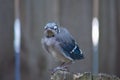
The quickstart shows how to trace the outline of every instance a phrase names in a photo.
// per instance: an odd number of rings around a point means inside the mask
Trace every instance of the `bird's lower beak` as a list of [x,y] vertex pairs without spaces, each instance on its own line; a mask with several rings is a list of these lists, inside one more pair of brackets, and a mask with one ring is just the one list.
[[54,32],[50,29],[48,29],[46,30],[46,34],[49,38],[50,37],[54,36]]

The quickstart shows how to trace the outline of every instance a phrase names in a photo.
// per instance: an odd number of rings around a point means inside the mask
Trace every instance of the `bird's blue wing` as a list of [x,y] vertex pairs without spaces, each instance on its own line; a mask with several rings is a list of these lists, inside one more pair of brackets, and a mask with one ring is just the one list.
[[84,56],[82,52],[79,48],[79,46],[78,46],[73,38],[68,31],[64,30],[66,31],[61,31],[61,33],[56,36],[58,37],[56,37],[60,44],[61,49],[62,49],[65,54],[66,55],[73,59],[73,60],[77,60],[85,58],[84,57]]
[[73,50],[73,51],[70,52],[70,56],[74,59],[83,59],[84,57],[84,56],[81,50],[80,50],[78,45],[76,43],[75,46]]
[[76,42],[73,41],[73,43],[69,43],[63,42],[65,43],[60,43],[60,45],[63,51],[66,55],[70,57],[74,60],[77,60],[85,58],[84,57],[84,56],[81,50],[80,50],[78,45],[74,43]]

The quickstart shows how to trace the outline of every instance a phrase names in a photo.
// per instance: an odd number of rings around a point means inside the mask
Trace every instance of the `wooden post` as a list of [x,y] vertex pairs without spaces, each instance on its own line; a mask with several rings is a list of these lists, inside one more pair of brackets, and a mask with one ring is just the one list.
[[117,77],[112,75],[109,75],[101,73],[97,74],[93,74],[89,72],[81,73],[73,73],[66,71],[59,70],[57,71],[53,74],[51,76],[51,80],[120,80],[120,78]]

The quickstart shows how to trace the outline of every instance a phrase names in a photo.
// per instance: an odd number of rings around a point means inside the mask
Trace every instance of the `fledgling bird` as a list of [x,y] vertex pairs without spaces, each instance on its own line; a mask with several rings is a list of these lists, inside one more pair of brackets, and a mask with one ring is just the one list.
[[50,54],[56,59],[62,62],[61,66],[56,67],[54,70],[55,71],[60,69],[65,70],[66,70],[66,68],[68,65],[76,60],[79,60],[84,58],[84,56],[82,52],[79,48],[78,44],[77,44],[72,36],[68,31],[66,28],[61,27],[56,24],[57,23],[51,22],[53,23],[47,23],[45,27],[44,28],[44,36],[41,41],[42,43],[42,45],[45,51]]

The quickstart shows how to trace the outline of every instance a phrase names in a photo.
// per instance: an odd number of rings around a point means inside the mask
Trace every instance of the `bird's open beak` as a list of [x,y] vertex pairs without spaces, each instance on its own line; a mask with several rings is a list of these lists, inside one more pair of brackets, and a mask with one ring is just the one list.
[[54,32],[50,29],[48,29],[44,32],[46,32],[46,36],[49,37],[53,37],[54,36]]

